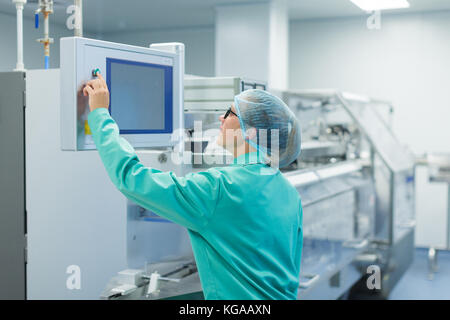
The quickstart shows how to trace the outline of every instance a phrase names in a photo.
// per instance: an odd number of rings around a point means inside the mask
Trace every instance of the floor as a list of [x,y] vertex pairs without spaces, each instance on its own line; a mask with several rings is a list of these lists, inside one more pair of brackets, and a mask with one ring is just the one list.
[[389,299],[394,300],[439,300],[443,299],[450,300],[450,251],[438,251],[437,259],[438,265],[438,269],[434,276],[433,280],[429,280],[428,275],[428,249],[417,248],[415,254],[414,262],[408,270],[403,276],[390,294]]

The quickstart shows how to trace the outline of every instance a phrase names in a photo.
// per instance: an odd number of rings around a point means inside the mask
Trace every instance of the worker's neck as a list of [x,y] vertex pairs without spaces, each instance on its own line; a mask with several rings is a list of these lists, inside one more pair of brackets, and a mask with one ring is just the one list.
[[233,154],[234,158],[236,158],[244,154],[253,152],[257,152],[257,149],[256,149],[248,144],[249,143],[244,143],[244,144],[240,146],[235,148]]

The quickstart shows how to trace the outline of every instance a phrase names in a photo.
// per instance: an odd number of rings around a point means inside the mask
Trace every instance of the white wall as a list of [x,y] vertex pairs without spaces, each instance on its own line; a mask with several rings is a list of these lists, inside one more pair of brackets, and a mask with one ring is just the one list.
[[251,79],[267,82],[271,89],[287,90],[288,70],[288,42],[289,20],[286,0],[278,0],[261,3],[240,3],[217,6],[215,20],[215,46],[216,50],[215,63],[215,75],[220,76],[241,76]]
[[214,76],[214,57],[215,53],[214,34],[214,26],[207,26],[205,27],[196,27],[167,29],[114,33],[104,33],[101,38],[104,40],[129,44],[143,46],[147,46],[151,43],[166,42],[181,42],[185,44],[185,53],[186,73],[205,76]]
[[395,108],[394,129],[400,140],[408,144],[418,154],[426,151],[443,152],[450,152],[450,129],[448,122],[450,115],[450,18],[450,12],[436,13],[382,16],[381,30],[367,30],[365,18],[356,18],[295,22],[291,22],[290,51],[290,88],[336,88],[365,94],[393,101]]
[[[2,13],[0,13],[0,71],[11,71],[16,67],[17,55],[16,17]],[[43,37],[43,29],[42,18],[39,30],[34,28],[34,20],[24,19],[24,24],[23,28],[24,32],[24,64],[26,69],[44,69],[44,46],[35,40]],[[52,17],[50,14],[50,37],[54,38],[55,43],[50,45],[50,68],[59,68],[59,41],[60,37],[73,36],[73,31],[68,29],[64,26],[56,25],[52,23]],[[92,35],[86,34],[84,35],[89,37]]]
[[[336,88],[393,101],[395,107],[393,124],[395,133],[402,142],[410,146],[415,153],[434,152],[450,152],[450,76],[450,11],[428,13],[396,15],[381,15],[381,30],[367,30],[365,17],[290,22],[290,85],[291,89],[318,88]],[[446,207],[446,197],[437,195],[446,195],[446,185],[437,186],[438,190],[419,184],[418,189],[425,188],[419,199],[416,245],[428,245],[433,242],[440,244],[445,243]]]
[[269,59],[269,31],[270,7],[268,3],[245,3],[241,4],[220,6],[216,7],[216,22],[215,47],[216,51],[215,68],[215,74],[219,76],[242,76],[250,79],[268,81]]

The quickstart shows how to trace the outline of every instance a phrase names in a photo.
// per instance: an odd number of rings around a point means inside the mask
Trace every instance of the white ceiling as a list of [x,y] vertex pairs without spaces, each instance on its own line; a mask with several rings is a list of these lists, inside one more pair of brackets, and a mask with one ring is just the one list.
[[[314,19],[321,18],[342,17],[363,15],[367,14],[348,0],[289,0],[290,10],[292,12],[291,17],[293,19]],[[446,10],[450,10],[450,0],[408,0],[411,8],[394,10],[388,10],[387,13],[395,13],[420,12]]]
[[[100,33],[149,29],[155,29],[200,26],[210,26],[214,24],[214,6],[238,3],[267,2],[267,0],[84,0],[83,5],[84,29],[89,32]],[[348,0],[288,0],[290,19],[310,19],[353,16],[366,14]],[[427,11],[450,10],[450,0],[409,0],[411,7],[407,9],[395,10],[397,12],[418,12]],[[72,0],[55,0],[54,11],[51,20],[63,25],[68,16],[65,11],[68,5],[73,4]],[[11,15],[15,14],[15,7],[11,0],[0,0],[0,11]],[[37,5],[37,0],[28,0],[24,13],[25,18],[32,19]]]

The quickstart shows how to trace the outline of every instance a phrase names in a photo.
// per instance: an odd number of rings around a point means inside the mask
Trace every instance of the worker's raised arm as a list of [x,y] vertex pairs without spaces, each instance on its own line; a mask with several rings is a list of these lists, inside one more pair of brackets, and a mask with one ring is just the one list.
[[190,174],[185,177],[177,177],[173,172],[166,172],[146,167],[140,162],[132,146],[124,139],[120,137],[118,127],[105,108],[99,108],[90,113],[88,120],[98,151],[109,176],[113,183],[127,198],[165,218],[195,231],[199,231],[206,226],[214,211],[218,199],[220,187],[219,171],[214,171],[194,174]]
[[220,183],[219,172],[212,170],[202,173],[190,174],[185,177],[177,177],[171,172],[167,172],[145,167],[139,160],[132,146],[124,139],[120,137],[118,126],[111,117],[108,110],[109,102],[109,91],[103,78],[100,74],[98,79],[89,81],[83,91],[85,95],[89,95],[89,104],[91,111],[88,118],[89,125],[100,156],[110,178],[117,188],[126,196],[138,204],[172,221],[195,231],[199,231],[206,226],[215,209],[219,197]]

